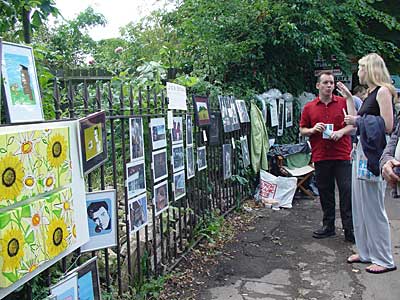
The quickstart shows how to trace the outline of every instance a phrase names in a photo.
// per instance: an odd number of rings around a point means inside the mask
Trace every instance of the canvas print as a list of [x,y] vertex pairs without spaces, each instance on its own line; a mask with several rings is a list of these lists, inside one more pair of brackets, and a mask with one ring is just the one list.
[[108,190],[86,193],[86,209],[90,241],[80,248],[83,252],[96,250],[116,246],[117,242],[117,228],[116,230],[117,223],[116,200],[116,192],[114,189]]
[[168,181],[164,181],[154,186],[153,195],[153,202],[155,209],[155,215],[157,216],[164,211],[169,207],[168,194]]
[[168,177],[167,160],[167,154],[166,149],[162,149],[152,153],[152,158],[153,166],[152,164],[153,170],[153,178],[154,182],[155,182],[159,181]]
[[197,158],[198,170],[200,171],[207,168],[206,148],[204,145],[203,147],[199,147],[197,150]]
[[153,150],[161,148],[166,147],[166,135],[165,118],[155,118],[150,120],[151,137],[152,141],[152,146]]
[[186,145],[189,146],[189,145],[193,145],[193,122],[192,117],[191,115],[187,115],[186,118]]
[[171,131],[171,138],[172,144],[182,143],[183,141],[183,121],[182,117],[173,117],[173,127]]
[[186,163],[187,169],[186,173],[187,175],[187,179],[189,179],[195,176],[195,172],[194,155],[194,151],[193,146],[188,146],[186,149]]
[[250,165],[250,158],[248,146],[247,136],[244,136],[240,138],[241,148],[242,154],[242,158],[243,164],[245,168]]
[[145,166],[145,162],[146,161],[142,160],[140,161],[136,161],[126,164],[126,168],[127,180],[126,178],[127,187],[128,199],[133,198],[133,197],[146,191],[146,179]]
[[130,144],[130,153],[131,161],[143,159],[144,157],[144,148],[143,127],[143,122],[142,118],[131,118],[130,120],[129,118]]
[[244,100],[236,100],[236,106],[238,113],[240,122],[242,123],[246,123],[251,121],[250,120],[246,106],[246,104]]
[[185,173],[184,171],[180,171],[180,172],[174,174],[173,177],[173,183],[174,199],[177,200],[185,196],[186,195],[185,180]]
[[286,117],[285,119],[286,127],[290,127],[293,126],[293,102],[291,101],[287,101],[285,103],[285,107]]
[[101,300],[100,286],[98,270],[97,261],[97,255],[87,261],[83,264],[70,272],[69,274],[74,273],[78,273],[78,299],[83,300],[81,299],[88,300]]
[[176,172],[184,169],[184,149],[183,144],[178,144],[180,145],[173,145],[172,148],[172,160],[173,170],[174,174]]
[[129,200],[128,205],[129,216],[128,216],[130,227],[130,233],[131,235],[143,227],[148,223],[147,197],[145,193],[133,199]]
[[90,172],[104,163],[108,159],[107,152],[107,148],[106,127],[105,123],[106,119],[105,111],[101,111],[92,114],[86,117],[79,120],[81,153],[82,166],[84,174],[86,174]]
[[216,112],[212,112],[210,116],[210,121],[211,121],[208,132],[209,140],[209,144],[215,146],[220,144],[221,134],[221,114]]
[[73,273],[68,276],[56,284],[50,287],[51,296],[56,300],[78,300],[78,286],[77,273]]
[[9,121],[12,123],[36,121],[43,121],[44,119],[39,87],[32,48],[28,46],[2,42],[2,73],[4,80],[5,94]]
[[218,99],[220,108],[223,127],[225,133],[230,132],[233,130],[232,120],[231,119],[228,113],[228,104],[230,107],[230,100],[225,96],[218,96]]
[[229,179],[232,175],[232,161],[231,163],[232,157],[231,144],[224,144],[223,147],[223,176],[224,180]]
[[193,103],[197,126],[201,127],[204,126],[208,126],[210,123],[210,115],[209,102],[208,97],[198,96],[193,96]]

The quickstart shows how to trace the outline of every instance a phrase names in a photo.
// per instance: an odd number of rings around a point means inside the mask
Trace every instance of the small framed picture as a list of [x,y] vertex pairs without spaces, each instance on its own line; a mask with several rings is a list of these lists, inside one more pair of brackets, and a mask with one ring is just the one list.
[[193,122],[192,117],[191,115],[187,115],[186,118],[186,145],[188,146],[193,145]]
[[126,164],[126,169],[127,179],[126,181],[127,185],[128,199],[129,199],[146,191],[146,179],[145,166],[145,162],[146,161],[142,160],[140,161],[136,161]]
[[230,96],[232,97],[228,97],[228,103],[229,101],[228,108],[228,114],[231,120],[232,128],[232,130],[238,130],[240,129],[240,125],[239,121],[238,114],[235,103],[234,98],[234,97]]
[[144,194],[143,194],[128,201],[128,206],[129,216],[128,216],[130,227],[130,233],[131,235],[143,227],[148,223],[147,197],[145,192]]
[[244,100],[235,100],[237,111],[238,111],[239,119],[241,123],[245,123],[250,122],[250,120],[246,106],[246,104]]
[[167,160],[167,154],[166,149],[160,149],[162,150],[154,151],[152,154],[152,159],[153,165],[152,163],[153,171],[153,178],[154,182],[155,182],[159,181],[168,177]]
[[169,207],[168,194],[168,181],[164,181],[154,186],[153,197],[153,202],[155,209],[155,215],[157,216],[164,211]]
[[243,164],[245,168],[250,165],[250,158],[248,146],[247,136],[242,136],[244,137],[240,137],[241,148],[242,154],[242,158]]
[[293,126],[293,101],[286,101],[285,103],[285,107],[286,117],[285,119],[286,127],[290,127]]
[[193,103],[196,121],[197,126],[201,127],[210,125],[210,113],[208,97],[198,96],[193,96]]
[[172,144],[182,143],[183,141],[183,118],[181,117],[173,117],[173,127],[171,131],[171,138]]
[[179,144],[177,145],[173,145],[172,148],[172,159],[173,173],[184,169],[184,149],[183,144]]
[[1,67],[3,76],[7,110],[7,117],[11,123],[16,123],[36,121],[43,121],[44,117],[39,86],[36,70],[32,47],[16,44],[6,42],[2,42],[2,63]]
[[231,159],[232,155],[231,150],[231,144],[224,144],[223,147],[223,178],[224,180],[229,179],[232,175],[232,166]]
[[55,300],[78,300],[78,273],[75,272],[71,274],[62,279],[56,284],[50,287],[51,297],[54,297]]
[[207,168],[206,148],[204,145],[203,147],[199,147],[197,150],[197,158],[198,170],[200,171]]
[[209,135],[209,144],[214,146],[219,145],[220,145],[221,127],[221,114],[216,112],[212,112],[214,113],[211,113],[210,118],[211,123],[208,132],[209,132],[208,137]]
[[184,171],[180,171],[180,172],[174,174],[173,177],[173,186],[174,196],[174,200],[177,200],[185,196],[186,195],[185,180],[185,173]]
[[82,299],[101,300],[100,286],[98,270],[97,261],[97,255],[87,261],[83,264],[70,272],[71,274],[76,272],[78,277],[78,299]]
[[130,118],[129,121],[130,143],[130,153],[131,161],[137,160],[144,159],[144,148],[143,127],[143,122],[142,118]]
[[107,151],[106,128],[105,126],[106,116],[104,111],[100,111],[79,120],[80,141],[81,151],[82,166],[84,174],[86,174],[90,172],[104,163],[107,159]]
[[233,131],[233,127],[231,119],[228,113],[228,105],[230,106],[229,98],[225,96],[218,96],[218,99],[220,108],[223,127],[225,133]]
[[116,190],[112,189],[113,190],[108,190],[86,193],[86,210],[90,241],[81,247],[82,252],[91,251],[116,246],[117,244],[117,223]]
[[152,148],[153,150],[161,148],[166,147],[166,133],[165,118],[155,118],[150,120],[151,137],[152,143]]
[[187,168],[186,173],[187,175],[187,179],[189,179],[195,176],[195,172],[194,157],[194,151],[193,146],[188,146],[186,149],[186,160]]

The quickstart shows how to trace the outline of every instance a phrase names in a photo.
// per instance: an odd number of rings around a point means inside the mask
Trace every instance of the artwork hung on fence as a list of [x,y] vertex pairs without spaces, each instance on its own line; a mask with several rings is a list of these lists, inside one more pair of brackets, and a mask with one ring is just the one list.
[[271,127],[273,127],[278,126],[279,122],[278,113],[278,107],[277,100],[274,98],[270,98],[268,102],[270,111]]
[[85,217],[78,213],[84,209],[84,203],[78,201],[84,197],[84,182],[80,174],[79,155],[77,143],[71,142],[78,139],[78,121],[66,121],[54,123],[22,125],[3,127],[0,136],[0,173],[2,177],[0,184],[0,298],[4,297],[39,273],[87,242],[88,238],[88,231]]
[[148,221],[147,198],[146,193],[145,193],[141,195],[130,200],[129,199],[128,206],[129,215],[130,233],[131,235],[146,225],[147,225]]
[[200,171],[207,168],[206,150],[206,148],[204,145],[203,147],[199,147],[197,150],[197,158],[198,170]]
[[224,144],[223,147],[223,176],[224,180],[229,179],[232,175],[232,161],[231,163],[232,157],[231,144]]
[[100,111],[89,115],[86,117],[79,120],[80,130],[80,142],[82,165],[83,173],[87,174],[101,165],[106,161],[108,157],[107,152],[107,143],[106,126],[105,122],[106,120],[106,116],[104,111]]
[[193,122],[192,117],[191,115],[187,115],[186,118],[186,145],[188,146],[193,145]]
[[97,255],[80,266],[73,270],[69,273],[78,273],[78,299],[102,300],[101,299],[100,286],[98,270],[97,261]]
[[61,281],[54,285],[50,287],[51,298],[52,296],[56,300],[78,300],[78,281],[77,276],[79,275],[75,272],[65,278],[61,279]]
[[211,120],[210,126],[208,132],[209,140],[209,144],[215,146],[220,144],[221,126],[221,114],[216,112],[212,112],[210,116],[210,122]]
[[173,117],[173,127],[171,131],[171,138],[172,144],[182,143],[183,141],[183,121],[182,117]]
[[283,134],[285,118],[285,113],[284,104],[285,104],[283,99],[279,99],[278,104],[278,121],[279,121],[278,125],[277,136],[282,136]]
[[172,148],[172,159],[173,173],[184,169],[184,149],[183,144],[179,144],[177,145],[173,145]]
[[142,118],[131,118],[130,120],[129,118],[130,144],[130,153],[131,161],[137,160],[144,159],[144,147],[143,126],[143,122]]
[[242,158],[243,164],[245,168],[250,165],[250,157],[249,153],[248,144],[247,136],[242,136],[244,137],[240,137],[241,148],[242,154]]
[[40,92],[32,48],[28,46],[10,43],[6,42],[2,42],[2,73],[4,82],[7,110],[7,117],[11,123],[16,123],[36,121],[43,121],[44,119]]
[[166,133],[165,122],[165,118],[154,118],[150,120],[151,136],[152,144],[152,148],[153,150],[161,148],[166,147]]
[[162,149],[152,153],[152,159],[153,165],[152,163],[153,171],[153,178],[154,182],[155,182],[159,181],[168,177],[167,162],[167,154],[166,149]]
[[286,127],[290,127],[293,126],[293,101],[286,101],[285,104],[285,119]]
[[218,96],[218,99],[220,108],[223,127],[225,133],[230,132],[232,131],[232,127],[231,120],[228,114],[227,99],[227,97],[225,96]]
[[196,123],[198,127],[208,126],[210,123],[210,115],[209,102],[208,97],[200,96],[193,96],[193,104],[195,115]]
[[153,197],[153,202],[155,209],[155,215],[157,216],[164,211],[169,207],[168,196],[168,181],[164,181],[154,186]]
[[108,190],[86,193],[86,209],[90,241],[81,247],[82,252],[92,251],[100,249],[112,247],[117,245],[117,229],[116,192],[114,189]]
[[244,100],[235,100],[237,111],[238,111],[239,119],[241,123],[245,123],[250,122],[250,120],[246,106],[246,104]]
[[173,177],[173,184],[174,200],[177,200],[185,196],[186,195],[185,180],[185,173],[184,171],[180,171],[180,172],[174,174]]
[[228,114],[231,120],[232,128],[232,130],[238,130],[240,129],[240,125],[239,121],[238,114],[235,103],[234,98],[235,97],[228,97]]
[[187,104],[186,102],[187,98],[186,89],[184,86],[168,82],[167,81],[166,86],[168,101],[168,108],[169,110],[174,109],[183,110],[187,110]]
[[129,199],[146,191],[146,179],[145,166],[145,162],[146,161],[142,160],[140,161],[136,161],[126,164],[126,170],[127,178],[126,182],[127,186],[128,199]]
[[189,179],[195,176],[195,172],[194,157],[194,151],[193,146],[188,146],[186,149],[186,158],[187,170],[186,175],[187,173],[187,179]]

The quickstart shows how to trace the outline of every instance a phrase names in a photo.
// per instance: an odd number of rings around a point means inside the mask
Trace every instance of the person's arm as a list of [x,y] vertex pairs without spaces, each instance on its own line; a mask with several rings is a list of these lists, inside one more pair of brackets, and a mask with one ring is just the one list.
[[399,124],[396,129],[392,134],[390,139],[385,148],[380,159],[380,165],[381,173],[383,177],[389,184],[393,186],[397,182],[400,180],[400,179],[393,171],[393,167],[400,167],[400,162],[394,158],[395,150],[398,142],[399,134],[400,129]]
[[356,129],[353,125],[346,125],[346,126],[342,128],[337,131],[332,132],[331,136],[330,137],[332,140],[337,141],[343,137],[345,135],[353,135]]
[[380,110],[380,114],[383,119],[384,119],[385,125],[386,133],[391,133],[393,129],[393,114],[392,99],[392,95],[387,87],[381,87],[378,91],[377,96],[377,100]]
[[346,100],[347,109],[348,115],[354,116],[358,114],[357,113],[354,103],[352,95],[348,88],[341,82],[338,82],[337,85],[337,89],[338,91]]
[[314,124],[314,127],[310,128],[304,127],[300,127],[300,134],[303,136],[308,136],[308,137],[314,134],[318,133],[322,133],[325,129],[325,124],[321,122]]

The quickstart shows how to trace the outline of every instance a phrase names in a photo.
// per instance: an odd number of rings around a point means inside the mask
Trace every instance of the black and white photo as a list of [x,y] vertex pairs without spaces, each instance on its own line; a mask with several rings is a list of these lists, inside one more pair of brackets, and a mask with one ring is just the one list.
[[246,106],[246,104],[244,100],[235,100],[237,111],[238,111],[239,119],[241,123],[245,123],[250,122],[250,120]]
[[195,172],[194,157],[194,151],[193,146],[188,146],[186,149],[186,165],[187,169],[186,175],[187,173],[187,179],[189,179],[195,176]]
[[193,145],[193,120],[191,115],[187,115],[186,118],[186,145],[188,146]]
[[243,164],[245,168],[250,165],[250,157],[249,153],[248,144],[247,136],[242,136],[244,137],[240,137],[240,141],[242,154],[242,158]]
[[180,172],[174,174],[173,177],[173,184],[174,200],[177,200],[181,198],[186,195],[185,180],[185,173],[184,171],[180,171]]
[[198,170],[200,171],[207,168],[206,148],[204,145],[203,147],[199,147],[197,150],[197,158]]
[[223,147],[223,178],[224,180],[229,179],[232,175],[232,162],[231,164],[232,157],[231,144],[224,144]]
[[130,153],[131,161],[142,159],[144,158],[144,148],[143,127],[143,122],[142,118],[130,118],[129,120],[130,142]]

